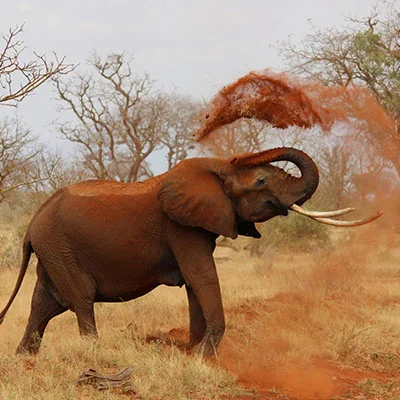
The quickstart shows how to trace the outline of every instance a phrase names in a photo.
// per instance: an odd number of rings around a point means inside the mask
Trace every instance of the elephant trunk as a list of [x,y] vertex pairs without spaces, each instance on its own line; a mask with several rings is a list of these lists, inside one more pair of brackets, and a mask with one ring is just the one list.
[[284,161],[288,161],[294,163],[299,169],[301,173],[301,177],[297,178],[283,171],[285,175],[284,184],[287,189],[281,192],[285,194],[281,200],[284,206],[288,207],[295,203],[301,205],[311,197],[317,189],[319,182],[319,175],[317,167],[311,158],[305,153],[299,150],[292,148],[287,148],[283,147],[264,151],[259,153],[240,156],[230,160],[230,164],[237,166],[254,166],[261,165],[273,162]]
[[301,205],[313,196],[318,186],[319,182],[319,175],[317,167],[311,158],[304,152],[294,149],[289,149],[287,160],[295,164],[299,169],[301,173],[301,177],[299,178],[289,175],[287,182],[289,187],[288,191],[283,193],[288,193],[285,206],[289,206],[293,204]]

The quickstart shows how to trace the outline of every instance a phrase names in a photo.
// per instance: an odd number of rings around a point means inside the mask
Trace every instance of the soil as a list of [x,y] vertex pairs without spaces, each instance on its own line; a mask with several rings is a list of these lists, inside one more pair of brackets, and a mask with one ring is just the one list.
[[[287,344],[278,334],[275,340],[264,340],[258,338],[258,345],[255,349],[243,330],[238,329],[244,322],[249,324],[261,315],[266,315],[275,311],[269,305],[269,303],[295,301],[288,295],[280,294],[271,299],[262,301],[258,305],[253,301],[246,302],[239,307],[227,311],[231,327],[227,329],[226,333],[220,346],[218,359],[213,361],[218,363],[238,378],[238,382],[248,394],[235,397],[224,397],[224,400],[229,400],[233,398],[239,400],[247,400],[254,399],[258,400],[271,399],[294,400],[363,399],[378,399],[372,390],[369,395],[362,387],[367,380],[376,384],[389,385],[392,381],[400,381],[400,372],[383,372],[361,369],[339,363],[322,357],[313,359],[307,362],[301,361],[296,362],[292,360],[280,363],[268,356],[269,348],[284,354],[288,351]],[[155,341],[160,344],[176,346],[183,350],[189,339],[188,329],[182,327],[170,331],[166,334],[160,333],[147,337],[147,341],[151,342]]]

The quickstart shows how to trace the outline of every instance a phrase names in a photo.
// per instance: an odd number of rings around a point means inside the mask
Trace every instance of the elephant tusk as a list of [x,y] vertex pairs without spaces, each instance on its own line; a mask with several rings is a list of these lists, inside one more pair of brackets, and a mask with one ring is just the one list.
[[314,211],[308,211],[301,207],[295,204],[292,204],[289,208],[296,212],[303,215],[314,218],[322,218],[339,216],[347,214],[351,212],[355,211],[355,208],[350,207],[348,208],[337,210],[324,212]]
[[340,221],[328,218],[324,218],[310,217],[313,219],[319,222],[330,225],[334,226],[343,227],[351,227],[364,225],[369,223],[375,220],[380,217],[384,214],[381,210],[377,214],[362,220],[346,221]]

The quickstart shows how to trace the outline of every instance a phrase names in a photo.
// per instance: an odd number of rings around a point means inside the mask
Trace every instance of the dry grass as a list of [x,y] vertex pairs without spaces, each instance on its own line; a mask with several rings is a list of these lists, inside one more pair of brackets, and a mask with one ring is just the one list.
[[[201,360],[186,355],[175,347],[166,346],[161,343],[147,343],[145,339],[147,333],[158,335],[158,331],[168,331],[174,327],[185,326],[187,321],[186,300],[183,290],[162,288],[137,301],[123,304],[96,304],[96,313],[100,339],[96,341],[79,337],[75,316],[69,312],[54,319],[46,331],[41,350],[37,357],[18,357],[13,354],[23,333],[28,314],[30,298],[34,282],[34,273],[30,271],[22,291],[1,327],[0,360],[0,399],[109,399],[120,398],[121,391],[106,393],[97,392],[93,389],[73,386],[73,382],[83,370],[93,368],[104,373],[113,372],[125,366],[133,366],[133,387],[143,399],[166,399],[189,398],[194,394],[199,398],[208,398],[210,392],[219,395],[243,391],[236,386],[234,377],[220,367],[206,364]],[[15,280],[15,271],[5,271],[0,275],[1,299],[2,305],[7,297]]]
[[[392,237],[390,242],[382,235],[374,235],[374,246],[370,245],[371,233],[361,227],[354,244],[337,242],[334,250],[312,254],[266,254],[264,259],[251,258],[247,252],[223,248],[217,248],[218,267],[227,319],[227,330],[220,351],[220,359],[216,362],[204,362],[168,344],[165,332],[178,339],[187,336],[188,311],[184,289],[162,287],[139,299],[123,304],[96,304],[96,314],[100,340],[94,341],[79,338],[75,316],[69,312],[54,319],[46,331],[40,354],[35,357],[16,357],[14,353],[26,325],[31,294],[35,279],[34,266],[30,268],[22,289],[0,329],[0,399],[193,399],[232,398],[252,393],[252,389],[264,393],[261,398],[299,398],[304,399],[353,398],[390,399],[400,395],[398,379],[400,324],[400,245]],[[133,366],[132,389],[101,392],[87,386],[76,386],[72,383],[84,369],[93,368],[105,374],[113,373],[125,366]],[[15,283],[17,270],[7,268],[0,272],[0,305],[5,304]],[[149,343],[146,339],[148,335],[159,339]]]

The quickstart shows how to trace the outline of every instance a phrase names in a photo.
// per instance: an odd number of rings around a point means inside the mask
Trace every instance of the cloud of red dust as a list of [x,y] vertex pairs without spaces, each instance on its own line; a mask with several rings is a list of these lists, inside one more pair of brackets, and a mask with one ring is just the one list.
[[400,149],[392,144],[398,142],[396,124],[392,117],[376,102],[367,89],[354,86],[327,86],[320,82],[302,80],[284,73],[278,74],[266,70],[259,72],[251,72],[240,78],[235,82],[222,88],[210,102],[203,116],[200,129],[194,134],[198,142],[206,143],[206,139],[212,133],[218,134],[218,129],[243,118],[250,118],[266,122],[275,127],[284,129],[290,126],[297,126],[303,128],[310,128],[317,125],[328,135],[334,122],[346,122],[349,128],[350,136],[356,137],[361,134],[366,134],[373,138],[374,146],[380,155],[393,160]]

